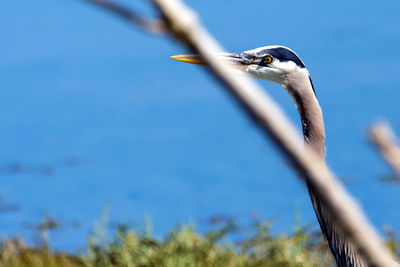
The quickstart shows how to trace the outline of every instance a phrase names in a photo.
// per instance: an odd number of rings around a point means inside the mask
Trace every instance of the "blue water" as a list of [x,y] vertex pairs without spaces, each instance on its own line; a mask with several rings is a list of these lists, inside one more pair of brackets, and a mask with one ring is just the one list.
[[[155,235],[161,236],[177,223],[195,222],[201,230],[207,217],[217,214],[229,215],[239,219],[255,214],[262,219],[276,218],[274,228],[276,232],[293,230],[294,211],[299,209],[304,223],[316,222],[305,187],[300,183],[271,143],[262,136],[201,67],[173,62],[168,56],[185,52],[179,44],[167,38],[150,36],[129,26],[113,16],[78,1],[52,0],[29,1],[3,0],[0,4],[0,184],[1,207],[11,209],[0,214],[0,237],[22,234],[29,238],[32,231],[29,227],[49,216],[63,222],[63,228],[53,233],[50,240],[54,247],[61,250],[82,251],[86,243],[86,237],[106,206],[110,207],[111,222],[142,222],[145,215],[152,217]],[[399,232],[400,215],[398,211],[399,186],[379,182],[380,177],[392,174],[367,141],[366,133],[370,124],[384,117],[400,135],[400,17],[398,13],[400,4],[397,0],[359,1],[245,1],[234,0],[198,1],[190,0],[189,4],[198,11],[204,23],[228,50],[237,52],[271,44],[280,44],[290,47],[300,54],[310,71],[324,115],[327,134],[327,161],[358,200],[375,226],[380,229],[389,224]],[[280,86],[266,82],[260,83],[279,102],[293,121],[300,127],[297,112],[289,96]],[[147,15],[154,15],[145,2],[133,1],[132,5]],[[79,220],[80,228],[73,227]]]

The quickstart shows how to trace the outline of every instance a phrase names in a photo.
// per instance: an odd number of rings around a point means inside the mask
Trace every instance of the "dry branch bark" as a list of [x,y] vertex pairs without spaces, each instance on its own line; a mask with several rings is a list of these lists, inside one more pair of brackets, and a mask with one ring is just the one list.
[[400,175],[400,148],[399,143],[396,139],[395,135],[389,125],[385,123],[377,124],[372,126],[369,135],[372,142],[378,150],[389,166],[396,172],[399,177]]

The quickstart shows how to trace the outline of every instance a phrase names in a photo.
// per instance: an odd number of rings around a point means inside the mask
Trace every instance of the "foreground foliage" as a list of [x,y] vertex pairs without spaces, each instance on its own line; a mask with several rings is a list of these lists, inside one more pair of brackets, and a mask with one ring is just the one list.
[[[26,246],[22,240],[16,239],[9,239],[2,242],[0,256],[0,267],[7,267],[27,266],[34,267],[55,267],[63,266],[67,267],[82,266],[89,267],[116,266],[172,266],[241,266],[245,267],[260,266],[333,266],[330,257],[321,235],[313,233],[305,227],[297,228],[293,234],[273,236],[270,231],[270,223],[255,222],[249,229],[237,226],[232,220],[227,220],[214,226],[208,233],[201,235],[195,232],[194,227],[188,226],[177,227],[161,240],[152,237],[149,231],[133,231],[124,226],[119,227],[113,240],[106,241],[103,233],[96,233],[90,236],[87,252],[81,256],[54,252],[45,244],[40,247],[33,248]],[[397,251],[397,240],[391,235],[388,242],[392,250]],[[237,241],[228,241],[228,234],[231,239]]]

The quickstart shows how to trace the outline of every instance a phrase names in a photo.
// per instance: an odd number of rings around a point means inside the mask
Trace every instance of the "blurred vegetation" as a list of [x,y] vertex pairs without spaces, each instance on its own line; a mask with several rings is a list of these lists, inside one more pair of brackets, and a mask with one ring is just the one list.
[[[141,231],[132,230],[123,225],[119,225],[113,238],[109,240],[106,236],[107,223],[103,217],[94,233],[89,236],[87,252],[83,255],[77,255],[65,253],[55,252],[50,248],[46,240],[48,231],[55,228],[56,224],[52,221],[41,223],[37,228],[38,236],[41,241],[34,247],[27,246],[22,239],[6,239],[1,242],[0,267],[11,267],[28,266],[32,267],[79,266],[89,267],[118,266],[172,266],[249,266],[333,266],[330,256],[322,236],[318,233],[313,232],[309,227],[296,227],[293,233],[289,235],[282,234],[276,235],[271,234],[271,222],[262,222],[255,220],[247,227],[237,225],[233,219],[221,217],[214,217],[209,231],[204,234],[197,234],[194,227],[189,225],[175,227],[165,238],[159,239],[152,236],[149,222],[145,230]],[[385,229],[388,246],[394,253],[398,253],[398,240],[393,232],[389,229]]]

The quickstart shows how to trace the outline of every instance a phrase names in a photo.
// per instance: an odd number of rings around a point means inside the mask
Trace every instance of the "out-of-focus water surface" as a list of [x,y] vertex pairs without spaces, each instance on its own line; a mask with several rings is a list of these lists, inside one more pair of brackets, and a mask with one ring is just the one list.
[[[57,249],[79,251],[84,248],[87,234],[108,204],[111,222],[141,222],[146,214],[152,218],[155,233],[161,236],[177,223],[195,222],[201,227],[208,216],[222,214],[243,218],[256,214],[263,219],[275,218],[274,231],[292,231],[294,210],[300,210],[303,222],[316,222],[305,187],[300,183],[270,142],[261,135],[202,68],[172,61],[168,56],[185,52],[178,44],[167,38],[154,37],[132,28],[118,19],[79,1],[44,0],[36,1],[5,0],[0,2],[0,183],[1,207],[7,211],[0,213],[0,237],[24,233],[28,238],[31,232],[28,226],[41,221],[46,214],[63,222],[63,229],[52,233],[51,242]],[[292,48],[301,56],[309,69],[324,113],[327,135],[327,161],[362,205],[373,223],[379,229],[388,224],[399,232],[400,215],[398,206],[400,187],[378,181],[391,173],[367,142],[366,131],[371,123],[382,118],[388,120],[400,136],[400,17],[398,13],[400,2],[395,0],[369,1],[286,1],[234,0],[198,1],[190,0],[189,4],[199,13],[204,23],[227,50],[237,52],[271,44],[281,44]],[[266,82],[260,83],[282,106],[299,128],[299,119],[292,100],[280,86]],[[151,8],[144,2],[131,3],[137,10],[152,16]],[[74,227],[78,220],[80,228]]]

